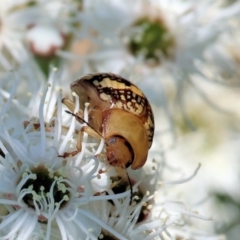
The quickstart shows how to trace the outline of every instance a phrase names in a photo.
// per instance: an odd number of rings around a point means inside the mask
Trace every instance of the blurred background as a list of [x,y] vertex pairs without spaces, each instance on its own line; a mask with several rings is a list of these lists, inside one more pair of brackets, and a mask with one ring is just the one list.
[[[63,87],[63,95],[70,95],[70,83],[88,73],[97,72],[113,72],[129,79],[143,90],[151,103],[155,114],[156,128],[154,143],[149,156],[165,163],[165,178],[173,180],[191,174],[200,162],[201,167],[196,177],[176,190],[172,187],[170,196],[183,202],[205,215],[213,217],[214,221],[200,226],[207,231],[212,227],[217,234],[226,234],[227,239],[235,240],[239,238],[240,230],[240,113],[240,1],[228,0],[137,0],[133,1],[121,0],[51,0],[9,0],[0,2],[0,88],[8,90],[10,69],[14,71],[22,83],[16,96],[23,103],[38,90],[39,86],[46,83],[55,69],[58,69],[58,77]],[[164,153],[164,157],[157,154],[161,148]]]

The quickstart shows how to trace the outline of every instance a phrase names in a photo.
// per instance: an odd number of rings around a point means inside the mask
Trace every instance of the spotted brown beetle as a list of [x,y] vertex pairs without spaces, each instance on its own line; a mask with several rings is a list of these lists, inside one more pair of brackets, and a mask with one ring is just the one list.
[[[147,157],[149,148],[151,147],[154,134],[154,118],[152,109],[146,97],[138,87],[126,79],[118,75],[111,73],[96,73],[92,74],[89,74],[75,81],[71,85],[71,90],[79,96],[81,109],[79,111],[75,116],[81,116],[76,120],[82,119],[83,113],[83,106],[87,101],[89,104],[89,119],[88,126],[83,127],[83,131],[87,132],[92,136],[98,138],[104,137],[106,148],[106,155],[108,163],[112,166],[126,168],[130,166],[133,170],[140,168],[145,164]],[[63,102],[73,113],[75,105],[71,99],[64,98]]]

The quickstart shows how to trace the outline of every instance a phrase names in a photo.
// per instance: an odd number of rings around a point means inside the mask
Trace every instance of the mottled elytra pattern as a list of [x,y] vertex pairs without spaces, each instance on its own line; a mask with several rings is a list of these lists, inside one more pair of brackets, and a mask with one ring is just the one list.
[[121,108],[127,111],[132,113],[137,116],[141,119],[148,134],[149,148],[151,147],[153,137],[154,133],[154,118],[153,114],[152,109],[146,97],[140,89],[135,85],[126,79],[118,75],[110,73],[97,73],[95,74],[91,74],[87,75],[79,80],[77,81],[83,81],[92,86],[96,88],[97,91],[101,100],[110,102],[111,108]]

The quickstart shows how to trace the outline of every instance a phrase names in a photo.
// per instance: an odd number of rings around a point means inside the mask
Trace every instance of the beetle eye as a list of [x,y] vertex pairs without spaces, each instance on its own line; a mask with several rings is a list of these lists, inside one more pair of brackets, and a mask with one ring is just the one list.
[[134,157],[134,152],[131,145],[126,141],[126,139],[121,136],[117,135],[106,139],[106,149],[108,162],[113,166],[117,167],[118,166],[127,168],[128,167],[132,164]]
[[114,137],[112,138],[110,138],[107,142],[107,144],[112,144],[116,143],[116,138]]

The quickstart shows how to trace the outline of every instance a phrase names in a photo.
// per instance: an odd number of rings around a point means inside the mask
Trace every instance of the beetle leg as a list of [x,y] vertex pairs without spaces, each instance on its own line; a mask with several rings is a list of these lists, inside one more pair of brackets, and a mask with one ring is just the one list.
[[62,155],[58,155],[58,157],[64,157],[62,158],[72,157],[78,154],[79,152],[80,151],[76,150],[72,152],[66,152]]
[[72,152],[66,152],[60,157],[64,157],[65,158],[70,156],[74,156],[80,152],[81,152],[82,148],[82,144],[83,132],[85,132],[89,134],[91,136],[95,138],[98,138],[99,139],[100,137],[91,127],[87,126],[83,126],[79,132],[78,131],[77,138],[77,142],[76,146],[77,150]]
[[66,152],[62,155],[59,155],[59,157],[67,158],[68,157],[72,157],[76,155],[80,152],[81,152],[82,148],[82,140],[83,132],[84,131],[80,130],[77,135],[77,144],[76,146],[77,150],[70,152]]
[[68,109],[72,112],[73,112],[75,108],[75,104],[74,101],[71,100],[67,98],[63,98],[62,101],[62,103],[66,106],[67,106]]
[[79,153],[82,149],[82,144],[83,132],[84,131],[80,130],[77,136],[77,143],[76,147]]
[[89,134],[90,136],[99,140],[101,139],[101,135],[99,135],[99,133],[94,129],[89,126],[83,126],[81,129],[82,132],[85,132]]

